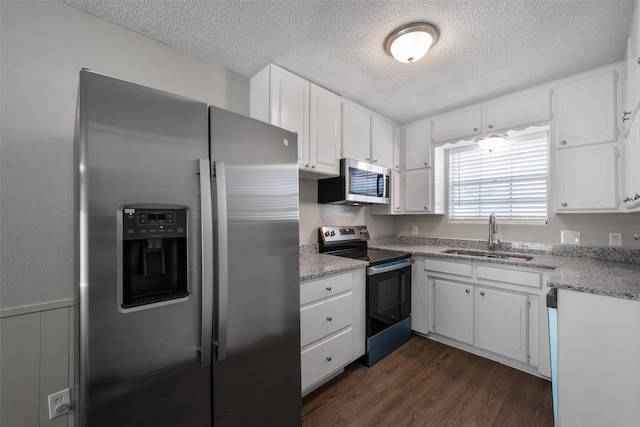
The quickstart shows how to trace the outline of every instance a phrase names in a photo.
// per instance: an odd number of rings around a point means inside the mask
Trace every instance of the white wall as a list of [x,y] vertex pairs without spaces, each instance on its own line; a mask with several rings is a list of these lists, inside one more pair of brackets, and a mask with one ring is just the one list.
[[0,298],[0,308],[5,309],[73,298],[73,206],[73,133],[79,70],[84,67],[109,75],[200,100],[244,114],[249,112],[249,80],[217,66],[203,61],[57,2],[4,1],[0,2],[1,28],[1,143],[0,147],[1,217],[2,283]]

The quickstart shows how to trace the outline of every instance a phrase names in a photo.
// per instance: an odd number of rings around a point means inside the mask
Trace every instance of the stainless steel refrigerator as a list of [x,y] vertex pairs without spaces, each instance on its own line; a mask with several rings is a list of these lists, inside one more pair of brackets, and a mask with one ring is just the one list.
[[290,426],[301,425],[299,307],[297,136],[283,129],[192,100],[92,72],[81,70],[76,121],[76,257],[79,306],[77,348],[76,426]]

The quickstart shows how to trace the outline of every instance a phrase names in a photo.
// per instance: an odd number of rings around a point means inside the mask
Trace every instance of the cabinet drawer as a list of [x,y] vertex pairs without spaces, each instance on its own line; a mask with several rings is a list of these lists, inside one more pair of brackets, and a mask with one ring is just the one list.
[[472,277],[472,265],[452,262],[435,260],[431,259],[425,259],[425,270],[438,272],[457,275],[468,277]]
[[352,293],[350,292],[330,299],[324,300],[312,305],[307,306],[301,309],[301,346],[304,346],[327,335],[351,325],[352,321]]
[[352,358],[352,329],[348,328],[342,332],[318,343],[306,349],[301,352],[301,387],[303,391],[306,388],[349,363]]
[[301,306],[320,299],[329,297],[352,289],[352,273],[346,273],[340,275],[309,281],[302,282],[300,292]]
[[477,275],[478,279],[488,280],[508,283],[531,287],[540,288],[542,283],[542,275],[539,273],[527,271],[500,268],[483,266],[477,266]]

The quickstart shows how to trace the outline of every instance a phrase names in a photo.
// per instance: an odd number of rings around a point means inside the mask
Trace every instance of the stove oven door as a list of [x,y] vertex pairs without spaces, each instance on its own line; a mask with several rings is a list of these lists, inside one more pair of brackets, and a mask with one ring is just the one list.
[[411,313],[411,259],[405,259],[367,268],[367,337],[371,337],[408,317]]

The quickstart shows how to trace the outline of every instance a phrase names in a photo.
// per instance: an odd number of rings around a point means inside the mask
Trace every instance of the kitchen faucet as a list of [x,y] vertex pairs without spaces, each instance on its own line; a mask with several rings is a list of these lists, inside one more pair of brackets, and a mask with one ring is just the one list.
[[496,218],[495,213],[491,213],[489,219],[489,237],[488,241],[490,250],[495,250],[496,245],[500,243],[499,239],[495,236],[498,234],[498,227]]

